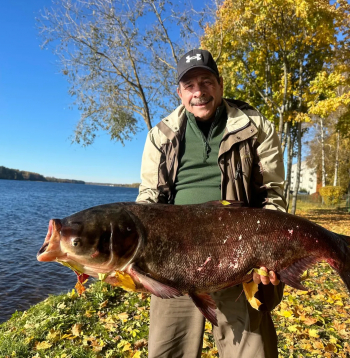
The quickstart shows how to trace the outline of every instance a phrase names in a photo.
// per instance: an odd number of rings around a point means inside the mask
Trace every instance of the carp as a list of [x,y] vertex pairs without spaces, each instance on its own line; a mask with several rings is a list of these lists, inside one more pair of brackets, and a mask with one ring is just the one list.
[[277,273],[281,281],[297,289],[305,290],[300,281],[303,272],[317,262],[326,261],[340,276],[350,291],[350,282],[349,237],[332,232],[303,218],[275,210],[241,207],[232,203],[211,202],[203,204],[189,205],[179,205],[136,203],[129,203],[115,203],[97,206],[76,213],[63,219],[52,219],[49,223],[48,232],[43,245],[36,256],[39,261],[57,261],[70,267],[81,277],[92,276],[102,278],[113,285],[120,285],[120,273],[127,275],[131,280],[131,289],[141,292],[149,292],[161,298],[170,298],[188,294],[206,318],[216,325],[215,303],[209,293],[252,280],[252,269],[263,266]]

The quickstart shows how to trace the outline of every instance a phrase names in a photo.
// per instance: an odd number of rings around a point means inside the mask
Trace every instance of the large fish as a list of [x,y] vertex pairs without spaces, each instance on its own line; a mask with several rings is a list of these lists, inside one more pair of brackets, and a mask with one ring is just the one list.
[[297,289],[304,289],[300,282],[300,277],[304,271],[316,262],[325,261],[337,271],[350,291],[350,256],[349,247],[350,237],[334,233],[305,219],[278,211],[262,209],[237,207],[236,205],[223,205],[219,202],[210,202],[205,204],[180,206],[162,204],[116,203],[93,207],[62,219],[50,219],[48,232],[44,243],[37,255],[38,261],[57,261],[67,265],[80,274],[103,278],[112,284],[120,284],[120,272],[129,276],[136,291],[148,291],[159,297],[170,298],[188,294],[201,311],[212,323],[216,324],[215,304],[208,294],[250,280],[252,276],[252,269],[264,266],[278,274],[281,281]]

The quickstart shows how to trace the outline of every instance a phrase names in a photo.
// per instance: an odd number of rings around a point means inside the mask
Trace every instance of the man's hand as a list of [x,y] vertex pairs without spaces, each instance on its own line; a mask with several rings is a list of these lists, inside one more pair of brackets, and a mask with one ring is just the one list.
[[261,267],[260,270],[262,270],[266,272],[268,272],[269,276],[267,277],[268,276],[259,275],[258,273],[254,272],[253,275],[253,281],[257,284],[262,283],[265,285],[269,284],[270,282],[274,285],[278,285],[280,282],[280,281],[277,277],[276,273],[272,271],[268,271],[266,267]]

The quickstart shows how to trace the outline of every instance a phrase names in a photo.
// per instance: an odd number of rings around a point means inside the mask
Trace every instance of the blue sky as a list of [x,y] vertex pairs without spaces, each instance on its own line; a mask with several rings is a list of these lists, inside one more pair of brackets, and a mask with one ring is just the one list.
[[51,0],[16,0],[3,2],[0,18],[0,35],[1,45],[0,68],[0,166],[40,173],[45,176],[53,176],[59,178],[77,179],[94,182],[115,183],[132,183],[140,181],[140,169],[142,153],[147,130],[143,130],[131,141],[125,142],[124,148],[120,143],[112,142],[106,133],[100,133],[94,144],[86,148],[76,144],[71,144],[70,137],[80,116],[79,110],[69,108],[74,99],[68,95],[69,84],[64,76],[60,73],[56,58],[50,50],[41,50],[38,32],[35,26],[35,17],[39,16],[39,10],[51,5]]

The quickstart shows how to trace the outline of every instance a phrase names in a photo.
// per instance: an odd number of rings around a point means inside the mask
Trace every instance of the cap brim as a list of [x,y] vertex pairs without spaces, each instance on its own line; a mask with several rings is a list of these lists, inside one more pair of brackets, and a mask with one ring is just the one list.
[[211,68],[207,66],[201,65],[197,65],[190,68],[189,68],[182,72],[178,78],[178,85],[179,83],[183,77],[185,75],[190,71],[197,68],[202,68],[207,70],[213,73],[214,75],[219,76],[219,74]]

